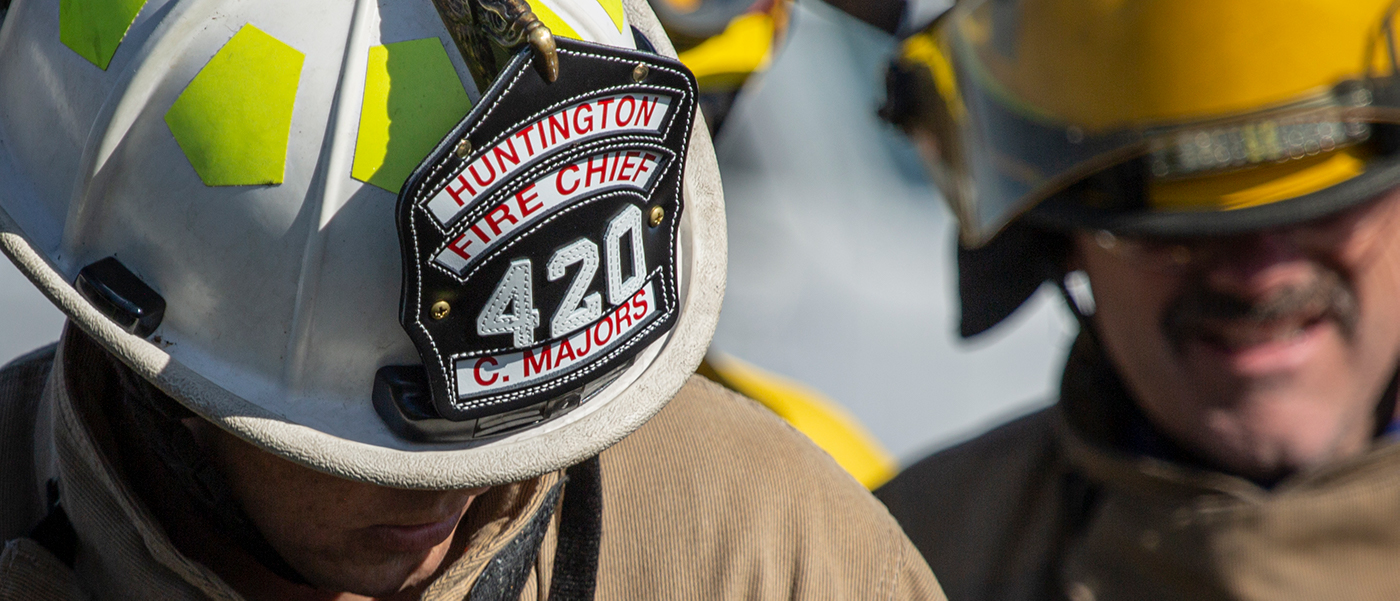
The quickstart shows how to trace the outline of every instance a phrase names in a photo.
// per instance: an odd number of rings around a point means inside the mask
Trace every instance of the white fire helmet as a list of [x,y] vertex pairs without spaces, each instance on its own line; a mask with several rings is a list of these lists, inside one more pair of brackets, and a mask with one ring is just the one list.
[[514,54],[497,45],[477,61],[461,31],[515,31],[487,5],[526,6],[522,0],[15,0],[0,26],[0,248],[75,323],[140,374],[199,415],[269,452],[327,473],[386,486],[422,489],[474,487],[522,480],[578,463],[623,438],[661,409],[697,366],[713,332],[723,292],[725,249],[722,199],[713,151],[704,126],[694,127],[694,80],[680,65],[645,0],[528,0],[528,17],[547,25],[557,43],[557,81],[549,81],[548,56],[517,35]]

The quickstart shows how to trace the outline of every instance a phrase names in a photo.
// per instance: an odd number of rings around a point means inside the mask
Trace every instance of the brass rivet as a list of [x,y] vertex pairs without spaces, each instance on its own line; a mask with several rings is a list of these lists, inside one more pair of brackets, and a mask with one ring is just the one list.
[[432,305],[430,312],[431,316],[434,320],[441,320],[449,315],[451,308],[449,303],[445,301],[438,301]]
[[650,225],[653,227],[659,226],[665,217],[665,210],[660,206],[653,206],[650,211],[649,217]]
[[639,83],[645,80],[649,75],[649,67],[644,64],[637,64],[632,71],[632,77],[635,82]]
[[459,158],[464,159],[472,152],[472,145],[468,139],[464,139],[455,147],[455,153]]

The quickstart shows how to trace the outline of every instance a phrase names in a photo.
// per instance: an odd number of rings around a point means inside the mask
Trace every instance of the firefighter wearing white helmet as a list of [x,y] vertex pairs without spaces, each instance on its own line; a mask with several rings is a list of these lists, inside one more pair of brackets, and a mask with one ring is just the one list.
[[391,598],[455,599],[717,597],[943,598],[937,584],[888,515],[826,456],[762,408],[693,376],[713,329],[724,285],[723,207],[709,139],[694,119],[695,82],[674,56],[644,2],[627,0],[424,0],[333,2],[134,0],[16,0],[0,25],[0,248],[71,320],[60,341],[0,370],[0,599]]
[[889,116],[914,139],[959,221],[962,330],[969,337],[997,325],[1046,280],[1060,287],[1082,327],[1066,363],[1058,403],[914,465],[878,492],[940,575],[951,598],[976,599],[1393,599],[1400,595],[1400,525],[1396,404],[1400,378],[1400,68],[1393,0],[1184,1],[974,0],[960,3],[906,44],[891,76]]

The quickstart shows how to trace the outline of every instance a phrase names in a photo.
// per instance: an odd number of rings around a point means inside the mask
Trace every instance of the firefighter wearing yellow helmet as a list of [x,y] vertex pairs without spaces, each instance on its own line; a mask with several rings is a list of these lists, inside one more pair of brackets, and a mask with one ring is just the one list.
[[960,290],[964,336],[995,327],[1044,281],[1059,286],[1082,326],[1066,363],[1058,402],[910,467],[878,492],[940,575],[951,598],[970,600],[1059,599],[1393,599],[1400,594],[1400,521],[1393,510],[1400,502],[1400,446],[1394,438],[1400,346],[1400,47],[1394,1],[968,0],[907,41],[889,76],[890,97],[883,113],[913,138],[960,224]]
[[61,340],[0,370],[0,599],[391,599],[898,598],[944,599],[936,582],[886,511],[825,454],[766,410],[693,374],[714,329],[724,282],[724,212],[713,150],[695,110],[696,86],[644,3],[632,0],[242,0],[17,0],[0,5],[0,250],[70,318]]

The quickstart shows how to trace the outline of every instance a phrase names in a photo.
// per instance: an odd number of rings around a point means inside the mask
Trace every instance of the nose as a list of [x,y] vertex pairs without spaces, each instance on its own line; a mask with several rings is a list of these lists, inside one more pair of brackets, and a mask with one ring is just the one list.
[[1315,276],[1316,270],[1312,261],[1289,236],[1278,230],[1266,230],[1261,232],[1235,236],[1219,241],[1220,247],[1214,262],[1205,267],[1205,281],[1212,289],[1245,300],[1262,299],[1281,289],[1302,285]]

